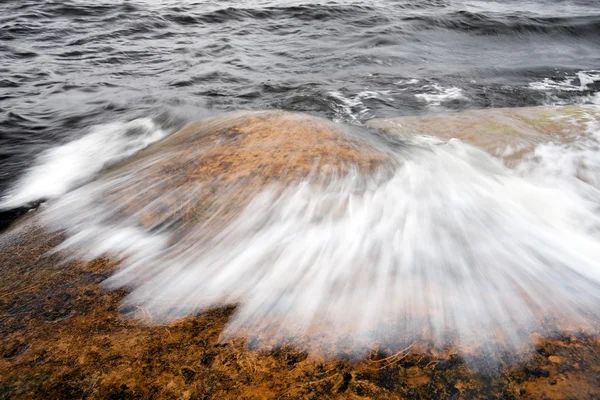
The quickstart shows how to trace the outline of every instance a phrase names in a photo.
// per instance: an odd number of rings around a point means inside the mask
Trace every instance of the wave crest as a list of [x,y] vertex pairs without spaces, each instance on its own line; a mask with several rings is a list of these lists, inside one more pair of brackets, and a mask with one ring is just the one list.
[[[61,198],[44,213],[47,224],[55,229],[66,229],[71,238],[61,246],[92,258],[105,253],[126,259],[120,269],[105,283],[110,287],[131,287],[126,305],[144,308],[156,323],[234,303],[239,305],[225,335],[251,335],[256,341],[294,341],[332,353],[344,351],[361,352],[374,343],[394,345],[425,339],[441,344],[479,345],[492,354],[506,348],[522,348],[533,331],[551,333],[572,323],[585,328],[596,317],[600,291],[600,218],[597,214],[600,194],[597,188],[570,176],[542,183],[524,167],[517,173],[486,153],[454,139],[446,143],[431,139],[419,138],[398,158],[399,166],[392,177],[365,178],[355,174],[327,183],[306,180],[283,189],[277,185],[258,194],[238,217],[215,232],[206,223],[193,223],[173,231],[164,227],[156,231],[131,218],[125,219],[102,197],[108,191],[137,191],[126,175],[87,185]],[[195,199],[188,193],[168,193],[182,208]],[[526,161],[538,174],[543,165],[532,159]]]

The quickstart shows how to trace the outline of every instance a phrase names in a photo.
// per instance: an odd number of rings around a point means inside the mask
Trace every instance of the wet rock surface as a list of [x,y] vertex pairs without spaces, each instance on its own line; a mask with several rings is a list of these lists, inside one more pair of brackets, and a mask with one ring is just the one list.
[[553,338],[533,337],[535,351],[529,358],[502,367],[500,371],[489,371],[466,365],[451,349],[437,350],[420,343],[399,353],[383,348],[360,360],[321,360],[291,346],[254,351],[242,340],[219,342],[219,336],[233,312],[233,307],[217,309],[164,326],[150,326],[123,317],[118,310],[125,291],[104,291],[98,283],[115,265],[104,258],[90,263],[60,263],[58,257],[45,255],[61,239],[60,235],[53,236],[30,225],[25,229],[27,235],[4,234],[0,259],[1,284],[0,329],[3,338],[0,351],[0,399],[58,398],[123,399],[179,398],[195,399],[222,398],[365,398],[410,399],[494,398],[501,399],[579,399],[600,397],[600,342],[598,338],[574,335]]
[[532,151],[536,145],[549,142],[568,143],[580,139],[592,128],[600,122],[600,106],[582,106],[574,105],[569,106],[505,108],[470,110],[452,114],[433,114],[421,116],[373,119],[366,123],[395,137],[408,138],[414,135],[422,135],[448,139],[457,138],[464,142],[481,148],[493,155],[505,159],[509,164],[519,160],[526,154]]
[[[238,213],[252,196],[270,184],[295,182],[310,175],[330,179],[353,170],[368,174],[382,167],[389,159],[382,144],[371,135],[365,135],[363,131],[304,114],[275,111],[229,113],[212,119],[191,124],[162,141],[142,151],[132,158],[113,167],[99,182],[103,187],[105,203],[126,217],[136,216],[149,229],[160,229],[166,225],[187,226],[199,221],[213,219],[218,210],[220,221],[226,221]],[[193,199],[182,205],[182,199]]]
[[[51,233],[41,228],[35,213],[0,236],[0,361],[0,399],[50,398],[129,399],[174,398],[192,399],[337,398],[417,399],[575,399],[600,397],[600,340],[583,333],[552,337],[532,335],[533,354],[523,357],[506,354],[498,368],[475,367],[464,362],[451,347],[439,349],[422,342],[401,349],[381,348],[360,359],[341,358],[325,360],[291,345],[254,350],[250,341],[239,339],[222,341],[220,337],[236,306],[218,308],[165,325],[155,325],[129,318],[120,307],[127,290],[106,291],[101,284],[119,264],[106,258],[98,258],[90,262],[66,261],[59,254],[48,253],[66,238],[61,232]],[[119,206],[123,216],[139,215],[149,228],[161,229],[161,223],[173,216],[165,189],[188,190],[188,183],[207,182],[208,190],[197,198],[218,202],[224,193],[220,183],[230,178],[244,188],[249,181],[259,187],[274,180],[304,177],[316,168],[321,173],[343,173],[348,167],[371,171],[386,160],[385,152],[377,150],[377,145],[345,138],[335,127],[311,129],[299,134],[290,128],[306,117],[293,114],[265,113],[243,117],[243,129],[232,130],[240,121],[227,123],[220,132],[205,123],[193,125],[109,172],[108,177],[124,176],[135,171],[139,180],[126,192],[115,190],[108,194],[107,201]],[[194,219],[203,220],[212,211],[181,207],[181,227]],[[276,141],[263,148],[260,139],[263,134]],[[122,200],[137,191],[136,204]],[[158,200],[166,207],[142,207]],[[282,129],[264,130],[273,125],[274,117]],[[151,190],[139,191],[145,181]],[[153,209],[153,213],[139,213],[139,209]],[[145,309],[137,309],[135,315],[144,315]],[[234,215],[242,202],[231,209]],[[175,152],[163,158],[165,151]]]

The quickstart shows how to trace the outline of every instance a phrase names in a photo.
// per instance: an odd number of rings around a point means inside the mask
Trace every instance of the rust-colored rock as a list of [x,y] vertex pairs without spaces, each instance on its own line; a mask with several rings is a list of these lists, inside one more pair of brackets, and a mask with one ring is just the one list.
[[427,399],[456,398],[540,399],[597,398],[600,394],[597,378],[600,374],[600,343],[596,338],[567,336],[550,339],[540,339],[531,358],[497,373],[476,370],[463,364],[452,351],[436,351],[422,345],[395,354],[384,349],[356,362],[345,360],[320,361],[297,349],[288,346],[257,351],[249,349],[243,341],[219,342],[219,337],[234,308],[218,309],[165,326],[149,327],[124,318],[117,312],[125,291],[106,292],[97,285],[115,265],[105,260],[83,263],[62,264],[57,257],[43,255],[63,238],[58,235],[50,235],[32,226],[20,226],[20,232],[6,234],[1,240],[0,269],[3,278],[0,282],[0,399],[108,399],[153,399],[172,398],[193,399],[360,398],[385,399],[421,398]]
[[370,169],[386,158],[348,128],[310,115],[277,111],[265,111],[261,112],[238,112],[191,124],[154,146],[140,153],[132,160],[125,163],[135,165],[146,157],[158,154],[169,160],[168,168],[177,171],[185,170],[191,177],[221,177],[230,181],[246,178],[260,177],[264,179],[279,178],[284,176],[303,177],[313,171],[326,172],[331,170],[342,172],[351,165],[364,169]]
[[[446,398],[551,399],[600,397],[600,341],[586,335],[546,338],[536,335],[536,351],[530,358],[492,375],[467,367],[451,349],[433,349],[421,343],[403,351],[381,349],[372,353],[368,359],[320,361],[291,346],[253,351],[242,341],[219,342],[219,336],[233,312],[233,307],[214,310],[167,325],[151,327],[123,317],[118,310],[126,291],[105,291],[99,285],[117,265],[105,259],[65,263],[56,255],[46,254],[65,238],[40,229],[35,214],[0,237],[0,399],[153,399],[172,398],[183,399],[360,398],[394,399],[411,398],[435,399]],[[198,201],[175,207],[185,225],[192,219],[204,221],[231,187],[238,197],[228,197],[235,215],[249,188],[259,188],[282,179],[294,180],[316,171],[322,174],[342,173],[352,167],[369,173],[388,159],[375,145],[315,118],[293,114],[272,112],[243,114],[193,125],[113,169],[101,181],[107,189],[105,201],[117,208],[125,217],[138,213],[150,228],[173,214],[174,191],[196,191]],[[125,186],[117,178],[125,176],[132,178]]]
[[[125,217],[144,210],[140,218],[148,228],[160,226],[168,221],[178,220],[185,224],[211,219],[218,213],[220,219],[227,220],[240,211],[251,196],[269,184],[280,182],[290,183],[312,174],[322,180],[353,170],[368,174],[381,167],[389,158],[383,149],[361,132],[310,115],[277,111],[238,112],[191,124],[126,161],[113,167],[100,183],[106,182],[104,197],[116,209],[122,210]],[[183,205],[181,199],[190,200]]]
[[481,148],[496,156],[501,157],[510,162],[521,158],[539,144],[551,142],[567,143],[584,137],[591,124],[600,124],[600,106],[555,106],[553,107],[534,107],[470,110],[452,114],[436,114],[420,116],[376,119],[370,120],[368,124],[382,130],[391,135],[403,138],[409,138],[413,135],[432,136],[447,139],[457,138],[464,142]]

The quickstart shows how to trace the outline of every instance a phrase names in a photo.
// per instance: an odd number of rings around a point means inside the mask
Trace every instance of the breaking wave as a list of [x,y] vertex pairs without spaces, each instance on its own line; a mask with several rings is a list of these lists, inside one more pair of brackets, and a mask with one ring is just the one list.
[[66,193],[73,188],[90,180],[105,168],[136,153],[150,144],[165,137],[167,132],[159,127],[148,117],[127,122],[116,122],[93,127],[89,133],[79,139],[49,149],[43,152],[37,157],[32,166],[13,186],[0,201],[0,210],[22,207],[32,203],[58,197]]
[[[144,228],[142,214],[165,203],[158,199],[128,219],[103,196],[117,191],[132,203],[142,188],[133,175],[114,174],[73,191],[52,204],[42,216],[51,229],[66,230],[70,238],[60,248],[91,258],[106,254],[125,260],[119,269],[105,284],[111,288],[126,287],[132,290],[125,305],[144,310],[154,322],[168,321],[224,305],[239,305],[224,335],[250,335],[254,341],[294,341],[332,353],[344,351],[361,352],[373,344],[401,345],[425,338],[440,344],[478,345],[491,355],[508,348],[523,349],[531,332],[553,333],[570,326],[593,329],[591,322],[599,316],[600,286],[600,177],[596,163],[600,152],[597,127],[590,125],[590,132],[583,141],[563,145],[541,144],[512,170],[486,152],[454,139],[447,142],[418,136],[396,153],[398,165],[393,173],[368,178],[356,174],[326,182],[309,180],[286,187],[273,186],[256,195],[237,218],[215,232],[205,223],[189,223],[184,229],[162,226]],[[196,200],[190,191],[170,192],[167,203],[192,208]],[[173,220],[179,211],[172,208]]]

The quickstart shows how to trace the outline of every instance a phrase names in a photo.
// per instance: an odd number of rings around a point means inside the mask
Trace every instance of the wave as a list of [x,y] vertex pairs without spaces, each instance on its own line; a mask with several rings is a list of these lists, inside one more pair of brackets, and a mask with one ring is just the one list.
[[600,71],[596,70],[589,70],[587,71],[580,71],[573,75],[568,75],[562,78],[544,78],[543,80],[530,83],[529,87],[536,90],[546,91],[547,90],[554,90],[572,92],[581,92],[592,91],[600,89]]
[[467,11],[457,11],[440,15],[422,15],[407,17],[404,21],[411,21],[415,24],[415,28],[431,30],[437,28],[449,29],[479,35],[506,35],[529,34],[555,34],[577,36],[600,36],[600,15],[590,15],[566,17],[553,17],[531,16],[514,14],[504,15],[490,14]]
[[93,127],[88,134],[76,140],[48,149],[38,156],[30,169],[25,172],[24,176],[11,187],[0,201],[0,210],[4,210],[20,208],[39,201],[57,197],[67,192],[71,189],[89,180],[105,168],[132,155],[150,144],[159,140],[167,135],[167,131],[163,130],[150,119],[144,118],[126,122],[116,122]]
[[463,93],[463,90],[457,87],[443,87],[437,84],[421,86],[422,93],[415,94],[415,97],[433,106],[439,106],[445,103],[456,102],[468,102],[469,98]]
[[129,13],[137,11],[139,9],[135,5],[129,2],[119,3],[105,2],[103,5],[102,2],[83,1],[63,1],[59,2],[48,2],[45,6],[44,13],[44,17],[52,16],[67,17],[101,17],[108,15],[119,13]]
[[355,17],[371,13],[375,10],[373,7],[355,5],[351,6],[313,4],[307,5],[255,8],[229,7],[200,14],[172,13],[166,13],[165,19],[184,25],[203,23],[223,23],[231,21],[277,19],[286,18],[307,21],[324,21],[342,18]]
[[[263,340],[294,341],[310,347],[342,342],[358,354],[374,343],[391,345],[429,338],[440,344],[479,345],[492,356],[507,348],[522,349],[532,332],[554,333],[572,323],[586,328],[591,319],[600,317],[597,306],[600,299],[600,216],[600,178],[597,160],[600,153],[599,128],[590,123],[590,133],[581,141],[564,145],[542,145],[513,170],[483,151],[456,140],[445,141],[417,136],[397,153],[398,166],[391,177],[367,178],[355,174],[327,183],[308,180],[285,187],[275,186],[255,196],[242,214],[216,233],[203,223],[192,223],[172,231],[168,220],[157,229],[144,227],[141,215],[165,204],[173,204],[172,215],[176,219],[180,208],[196,207],[193,188],[163,194],[168,198],[144,205],[144,210],[123,219],[123,209],[110,202],[106,193],[116,194],[130,206],[147,186],[155,190],[160,183],[141,181],[134,174],[116,174],[73,191],[52,204],[42,216],[51,229],[67,230],[69,238],[60,248],[91,259],[107,253],[125,262],[105,284],[110,288],[126,287],[132,290],[125,303],[133,309],[140,307],[159,323],[224,305],[238,304],[225,335],[246,335]],[[324,346],[325,351],[336,353],[337,346]]]
[[391,102],[394,100],[390,95],[390,91],[368,91],[362,91],[351,97],[347,97],[339,91],[332,91],[327,93],[327,97],[331,103],[331,107],[335,108],[336,121],[345,120],[348,122],[357,123],[371,117],[369,108],[365,105],[364,101],[369,100],[375,100],[381,102]]

